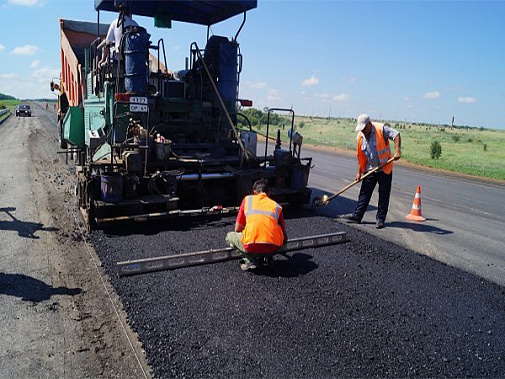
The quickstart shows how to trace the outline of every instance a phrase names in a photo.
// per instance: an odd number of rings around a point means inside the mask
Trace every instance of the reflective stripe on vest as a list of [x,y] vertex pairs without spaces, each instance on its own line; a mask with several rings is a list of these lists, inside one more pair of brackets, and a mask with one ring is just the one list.
[[253,209],[253,196],[248,196],[246,201],[245,214],[246,217],[250,216],[255,214],[264,215],[274,218],[278,223],[279,220],[279,215],[280,205],[276,203],[276,207],[274,211],[255,209]]
[[[375,139],[377,152],[380,164],[386,163],[391,157],[391,153],[388,140],[385,140],[383,130],[383,124],[376,124],[372,123],[375,130]],[[361,172],[364,173],[366,169],[366,165],[367,159],[364,153],[361,148],[363,140],[363,133],[360,133],[358,138],[357,149],[358,159],[360,167]],[[391,163],[383,167],[382,171],[387,174],[391,173],[393,165],[391,161]]]
[[261,243],[272,244],[280,247],[283,243],[284,237],[282,229],[279,224],[279,219],[282,208],[274,201],[268,198],[266,194],[246,196],[244,207],[244,211],[246,218],[246,225],[243,232],[242,241],[244,245],[255,243]]

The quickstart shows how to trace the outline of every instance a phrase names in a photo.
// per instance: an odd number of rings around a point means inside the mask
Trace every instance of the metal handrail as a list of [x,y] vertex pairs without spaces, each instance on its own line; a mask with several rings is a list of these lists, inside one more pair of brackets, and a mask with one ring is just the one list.
[[265,144],[265,159],[266,161],[268,148],[269,131],[270,113],[274,111],[290,112],[292,116],[291,123],[291,128],[289,149],[290,153],[292,149],[292,138],[294,130],[294,122],[295,114],[293,110],[294,109],[278,108],[268,108],[267,119],[266,137]]

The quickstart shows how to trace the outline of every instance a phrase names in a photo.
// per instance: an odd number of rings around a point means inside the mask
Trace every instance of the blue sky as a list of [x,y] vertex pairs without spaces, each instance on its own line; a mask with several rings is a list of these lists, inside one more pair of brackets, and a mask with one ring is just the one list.
[[[243,58],[240,97],[253,100],[255,108],[274,107],[293,108],[296,114],[313,116],[354,117],[364,112],[376,119],[450,124],[453,116],[457,125],[505,129],[505,1],[314,1],[259,0],[257,8],[248,13],[246,24],[238,37]],[[97,19],[93,0],[0,0],[0,92],[20,98],[52,97],[48,82],[59,75],[59,18],[92,21]],[[190,43],[196,41],[201,48],[205,45],[206,27],[173,22],[172,29],[155,29],[151,19],[135,17],[151,33],[153,42],[163,37],[166,46],[168,66],[173,70],[183,69]],[[230,37],[234,36],[243,18],[239,16],[211,27],[213,33]],[[116,15],[110,12],[100,12],[101,23],[109,23]]]

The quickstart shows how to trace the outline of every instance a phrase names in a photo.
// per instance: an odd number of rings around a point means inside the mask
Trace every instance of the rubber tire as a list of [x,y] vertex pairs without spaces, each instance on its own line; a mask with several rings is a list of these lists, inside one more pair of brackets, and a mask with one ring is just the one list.
[[59,141],[59,145],[61,149],[67,149],[68,146],[67,141],[64,140],[63,135],[62,124],[62,120],[61,118],[58,122],[58,131]]

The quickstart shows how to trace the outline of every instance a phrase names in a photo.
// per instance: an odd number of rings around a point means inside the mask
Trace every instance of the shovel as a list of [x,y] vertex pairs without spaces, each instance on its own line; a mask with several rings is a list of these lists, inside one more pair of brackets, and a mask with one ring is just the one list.
[[314,197],[312,202],[312,206],[325,206],[332,200],[355,185],[363,180],[370,175],[378,171],[388,164],[394,161],[394,158],[390,158],[387,162],[374,168],[362,176],[361,176],[359,180],[356,180],[340,190],[332,196],[328,197],[328,195],[318,196]]

